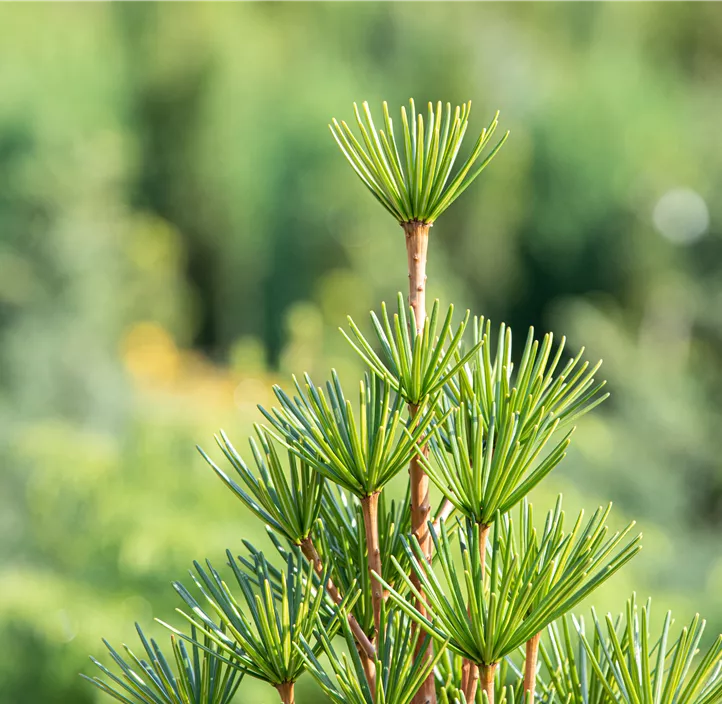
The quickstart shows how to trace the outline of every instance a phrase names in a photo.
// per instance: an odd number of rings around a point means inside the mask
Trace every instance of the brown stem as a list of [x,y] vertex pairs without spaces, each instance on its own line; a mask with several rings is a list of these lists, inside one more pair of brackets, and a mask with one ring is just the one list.
[[[360,652],[363,653],[362,660],[366,659],[370,661],[370,667],[373,668],[373,664],[376,656],[376,651],[374,646],[353,615],[349,613],[347,618],[350,628],[360,647]],[[310,562],[319,578],[323,579],[324,575],[324,566],[310,535],[302,541],[300,545],[302,552],[308,561]],[[338,589],[330,577],[326,584],[326,590],[333,600],[337,605],[341,603],[343,599]]]
[[280,696],[282,704],[295,704],[294,682],[285,682],[275,686]]
[[381,631],[380,619],[382,602],[386,596],[381,584],[374,576],[374,572],[380,576],[382,575],[382,569],[378,528],[378,505],[379,491],[361,499],[367,547],[367,561],[372,593],[372,602],[377,638]]
[[426,317],[426,311],[425,300],[427,275],[426,270],[429,231],[430,225],[416,221],[401,223],[406,235],[406,243],[409,279],[409,305],[413,309],[417,333],[422,331]]
[[[411,507],[412,533],[416,538],[426,559],[430,563],[431,549],[432,545],[430,532],[428,528],[428,521],[431,512],[429,490],[429,480],[417,455],[413,456],[409,468],[411,488]],[[418,407],[414,405],[409,405],[409,410],[413,423],[418,411]],[[428,457],[428,447],[425,443],[421,448],[423,454]]]
[[[430,224],[415,221],[402,223],[406,238],[407,259],[409,276],[409,304],[414,314],[414,321],[417,334],[422,332],[426,318],[425,296],[426,292],[426,267]],[[430,561],[431,541],[427,523],[430,517],[429,488],[429,480],[416,455],[409,464],[410,482],[412,533],[416,538],[426,559]],[[436,698],[434,677],[432,672],[422,685],[413,700],[413,704],[436,704]],[[409,409],[412,421],[418,410],[416,406],[410,405]],[[423,615],[426,611],[423,602],[419,602],[416,606]],[[431,644],[426,653],[427,658],[432,657]],[[418,580],[412,575],[415,586],[419,587]],[[425,444],[422,448],[423,453],[429,452]]]
[[479,667],[480,675],[479,681],[483,692],[486,692],[489,704],[494,704],[494,684],[495,674],[498,664],[499,663],[492,663],[487,665],[482,665]]
[[376,686],[376,667],[375,660],[369,657],[360,644],[357,641],[356,647],[361,663],[365,675],[373,698],[375,698]]
[[461,688],[467,704],[473,704],[475,700],[479,679],[479,670],[477,664],[465,659],[462,666],[462,679]]
[[525,696],[524,702],[534,702],[536,679],[537,664],[539,644],[541,633],[537,633],[528,640],[526,644],[526,650],[523,689]]

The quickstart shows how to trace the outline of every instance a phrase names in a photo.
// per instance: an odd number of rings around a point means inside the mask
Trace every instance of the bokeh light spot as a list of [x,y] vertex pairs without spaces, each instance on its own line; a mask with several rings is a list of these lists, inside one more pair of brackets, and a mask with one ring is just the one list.
[[705,234],[709,225],[709,213],[706,202],[696,191],[688,188],[676,188],[668,191],[658,200],[653,212],[653,221],[656,228],[665,238],[676,244],[688,244],[697,240]]

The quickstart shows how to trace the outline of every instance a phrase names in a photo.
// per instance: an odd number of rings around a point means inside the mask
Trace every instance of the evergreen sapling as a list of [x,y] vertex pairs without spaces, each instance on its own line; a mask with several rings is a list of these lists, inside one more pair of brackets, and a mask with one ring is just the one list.
[[[107,644],[115,670],[94,661],[103,675],[86,679],[124,704],[229,704],[247,676],[269,683],[283,704],[295,703],[295,682],[307,671],[331,702],[355,704],[532,704],[719,704],[722,700],[722,637],[699,655],[704,623],[697,617],[674,638],[669,613],[658,637],[651,634],[649,603],[640,609],[633,597],[619,619],[592,617],[591,626],[570,611],[634,557],[641,547],[632,525],[613,533],[606,525],[611,506],[567,522],[560,499],[537,526],[527,495],[564,459],[576,421],[607,398],[597,364],[585,360],[583,350],[567,360],[563,338],[556,347],[551,333],[538,340],[530,329],[518,363],[513,359],[511,330],[502,324],[495,337],[489,320],[466,313],[456,323],[454,306],[426,305],[426,268],[431,226],[493,160],[509,133],[490,145],[498,127],[498,113],[477,138],[463,163],[458,164],[472,106],[429,105],[425,120],[412,101],[402,109],[399,136],[384,102],[382,127],[377,129],[367,104],[354,108],[356,130],[334,119],[329,130],[359,179],[403,229],[409,277],[407,297],[400,293],[392,315],[385,304],[371,315],[370,333],[351,319],[342,333],[368,370],[350,394],[334,371],[322,387],[305,374],[291,395],[275,386],[276,407],[261,410],[247,461],[222,431],[216,439],[231,472],[200,451],[220,479],[251,513],[265,524],[275,554],[272,559],[245,540],[243,555],[227,554],[226,578],[209,562],[194,565],[189,586],[176,582],[183,625],[170,626],[172,658],[138,629],[145,656],[138,657],[127,646],[125,658]],[[407,469],[406,496],[390,496],[390,481]],[[430,486],[443,497],[432,512]]]

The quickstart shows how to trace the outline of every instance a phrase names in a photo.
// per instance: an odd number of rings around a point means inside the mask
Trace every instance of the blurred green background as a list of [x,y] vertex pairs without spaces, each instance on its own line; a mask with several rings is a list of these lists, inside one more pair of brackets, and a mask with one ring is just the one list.
[[[472,129],[478,132],[498,108],[511,137],[493,164],[431,231],[430,294],[513,325],[519,343],[530,325],[564,335],[603,359],[613,398],[581,423],[570,455],[534,501],[544,511],[560,490],[573,510],[614,499],[619,521],[634,516],[645,534],[645,551],[596,599],[600,606],[618,611],[633,588],[686,619],[699,609],[718,633],[722,625],[722,74],[722,5],[716,3],[562,4],[83,4],[3,4],[0,13],[0,703],[95,703],[96,695],[76,674],[90,671],[87,653],[101,654],[100,638],[131,642],[134,619],[154,633],[152,617],[175,619],[171,579],[182,578],[194,557],[222,563],[224,548],[241,549],[241,537],[261,541],[263,532],[206,468],[193,446],[212,448],[212,432],[223,426],[242,448],[259,402],[269,404],[269,385],[306,369],[319,377],[334,366],[352,380],[360,368],[337,331],[347,312],[358,319],[406,285],[402,231],[371,198],[345,164],[325,126],[331,117],[351,119],[353,100],[397,106],[406,99],[473,101]],[[274,692],[253,685],[239,701],[272,702]]]

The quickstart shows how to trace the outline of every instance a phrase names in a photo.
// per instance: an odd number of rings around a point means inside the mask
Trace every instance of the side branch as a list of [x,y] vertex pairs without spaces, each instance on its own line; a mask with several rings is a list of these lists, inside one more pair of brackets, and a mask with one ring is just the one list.
[[[348,617],[349,626],[364,655],[374,663],[376,656],[376,649],[353,615],[349,612]],[[303,554],[310,563],[319,578],[323,578],[324,574],[324,569],[322,561],[316,549],[311,537],[310,536],[303,540],[300,546]],[[340,605],[343,599],[338,589],[330,577],[327,582],[326,587],[328,593],[335,604]]]
[[438,534],[440,531],[440,525],[442,521],[446,521],[453,511],[454,507],[452,503],[448,499],[444,499],[436,517],[433,522],[433,526],[434,532]]

